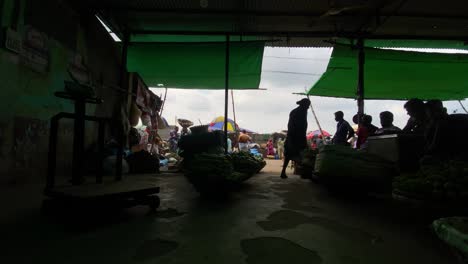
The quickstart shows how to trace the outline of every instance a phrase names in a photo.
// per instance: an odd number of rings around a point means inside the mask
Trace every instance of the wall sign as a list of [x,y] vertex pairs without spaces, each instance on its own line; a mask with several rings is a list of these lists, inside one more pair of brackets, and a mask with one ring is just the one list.
[[25,31],[25,36],[23,40],[22,50],[21,55],[22,59],[22,63],[26,66],[37,72],[41,73],[45,73],[49,71],[50,54],[50,50],[48,42],[48,38],[45,34],[38,31],[31,27],[27,27]]
[[6,49],[15,53],[21,53],[22,47],[22,42],[21,35],[17,32],[10,28],[7,28],[5,31],[5,47]]

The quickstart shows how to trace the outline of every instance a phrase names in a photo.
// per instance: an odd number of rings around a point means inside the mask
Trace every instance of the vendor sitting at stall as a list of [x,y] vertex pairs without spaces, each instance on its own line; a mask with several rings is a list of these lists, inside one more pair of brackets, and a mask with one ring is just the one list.
[[[444,110],[443,103],[439,100],[429,100],[425,105],[426,114],[427,118],[427,124],[425,134],[425,139],[427,143],[427,150],[431,152],[436,150],[437,148],[441,148],[441,139],[443,142],[443,138],[439,138],[448,130],[448,114]],[[444,135],[447,137],[448,135]]]
[[393,125],[394,117],[393,113],[389,111],[385,111],[380,113],[380,122],[382,127],[376,131],[376,135],[396,134],[402,131],[401,130],[401,129]]
[[231,141],[230,137],[227,137],[227,141],[226,143],[227,147],[227,151],[228,153],[232,153],[233,152],[232,149],[232,139]]
[[128,139],[130,150],[130,154],[125,158],[129,166],[130,172],[135,174],[142,173],[159,173],[159,159],[157,155],[151,155],[147,150],[147,142],[142,142],[140,134],[136,128],[131,128],[129,134]]
[[456,157],[465,156],[468,151],[468,140],[467,136],[468,128],[468,115],[458,114],[448,115],[440,100],[431,100],[426,103],[426,112],[428,119],[428,123],[425,135],[426,145],[426,154],[435,155],[441,157]]
[[407,111],[407,113],[410,117],[408,121],[406,126],[403,128],[403,132],[406,133],[411,134],[424,135],[427,124],[427,117],[425,109],[425,105],[423,101],[419,99],[411,99],[406,103],[405,103],[404,107]]
[[242,130],[239,136],[238,141],[239,147],[239,151],[248,151],[249,149],[249,144],[251,140],[251,137],[247,134],[246,130]]
[[368,137],[374,135],[378,128],[371,124],[373,118],[369,115],[363,115],[358,129],[357,134],[356,148],[359,149],[364,148],[366,145]]
[[170,151],[174,153],[177,153],[178,144],[179,138],[180,137],[178,131],[179,129],[176,125],[173,130],[170,133],[169,143],[170,145]]
[[182,129],[181,133],[181,137],[182,136],[190,135],[191,133],[190,129],[189,128],[184,126]]

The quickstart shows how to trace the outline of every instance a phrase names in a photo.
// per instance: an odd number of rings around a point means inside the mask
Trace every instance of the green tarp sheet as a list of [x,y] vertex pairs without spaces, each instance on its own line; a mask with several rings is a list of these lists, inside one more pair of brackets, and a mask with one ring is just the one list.
[[[131,43],[128,49],[127,67],[130,72],[138,72],[149,86],[156,87],[159,83],[170,88],[197,89],[225,89],[225,61],[226,47],[225,43],[206,42],[204,43]],[[234,42],[230,43],[229,84],[229,88],[234,89],[258,89],[260,81],[264,46],[264,42],[247,42]]]
[[[387,50],[366,48],[365,52],[364,83],[365,99],[383,99],[406,100],[412,98],[450,100],[460,100],[468,97],[468,55],[462,54],[442,54]],[[358,73],[357,50],[347,46],[337,45],[333,51],[327,70],[319,80],[309,91],[309,95],[348,98],[356,98],[356,92]]]

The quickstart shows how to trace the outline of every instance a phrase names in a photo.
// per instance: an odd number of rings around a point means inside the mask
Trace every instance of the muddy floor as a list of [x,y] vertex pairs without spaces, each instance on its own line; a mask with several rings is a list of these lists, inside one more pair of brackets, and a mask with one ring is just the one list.
[[283,180],[279,178],[280,161],[270,161],[265,171],[250,179],[241,189],[222,200],[212,200],[200,197],[183,176],[178,174],[163,174],[154,177],[154,181],[161,187],[161,207],[157,213],[150,213],[146,207],[141,206],[117,212],[79,212],[79,217],[44,216],[40,214],[39,208],[30,205],[18,218],[10,218],[2,223],[2,251],[0,263],[58,263],[62,264],[81,263],[204,263],[289,263],[341,263],[345,264],[366,263],[373,264],[456,263],[450,251],[431,232],[428,219],[421,217],[414,209],[402,207],[391,202],[368,197],[345,197],[330,193],[321,186],[293,175],[289,169],[290,178]]

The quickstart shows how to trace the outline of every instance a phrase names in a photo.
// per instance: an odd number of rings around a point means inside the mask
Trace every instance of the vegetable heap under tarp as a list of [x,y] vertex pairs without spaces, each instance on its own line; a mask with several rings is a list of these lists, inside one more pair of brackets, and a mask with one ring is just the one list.
[[234,186],[238,185],[250,178],[257,173],[261,171],[266,164],[262,157],[257,157],[252,154],[242,152],[228,155],[220,153],[216,154],[204,153],[195,154],[191,159],[186,160],[185,169],[185,175],[198,191],[204,193],[222,193]]
[[307,149],[303,151],[302,155],[302,159],[300,163],[295,166],[300,168],[299,173],[300,174],[302,178],[311,178],[313,174],[315,166],[316,159],[317,153],[318,155],[318,150],[311,149]]
[[411,173],[403,174],[395,178],[393,183],[394,193],[401,194],[413,198],[436,200],[442,201],[446,200],[450,201],[459,200],[468,201],[468,161],[459,160],[439,161],[426,156],[421,162],[420,170],[415,173]]

